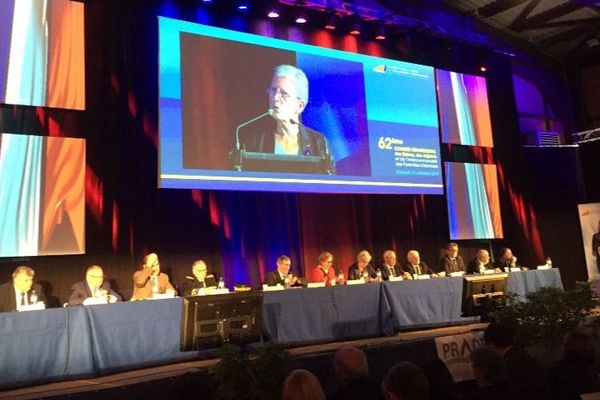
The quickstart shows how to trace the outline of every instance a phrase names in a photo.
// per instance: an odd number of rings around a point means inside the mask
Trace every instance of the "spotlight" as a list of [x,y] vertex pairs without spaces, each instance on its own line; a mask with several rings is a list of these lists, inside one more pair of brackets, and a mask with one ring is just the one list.
[[275,19],[280,17],[280,14],[278,10],[274,8],[273,8],[268,11],[267,16],[269,18]]
[[245,1],[240,1],[242,2],[238,2],[236,7],[238,11],[242,12],[246,12],[249,11],[249,3]]
[[202,0],[202,3],[205,4],[209,4],[213,2],[213,0]]
[[487,71],[487,67],[485,65],[481,65],[483,66],[479,66],[481,67],[479,68],[481,72],[485,72]]
[[330,30],[332,31],[337,29],[337,26],[339,23],[340,18],[335,14],[332,14],[324,26],[325,29]]
[[375,39],[381,41],[385,40],[386,38],[385,26],[382,24],[377,30],[375,35]]
[[349,33],[352,35],[357,36],[361,34],[361,23],[360,19],[358,15],[355,16],[350,20],[351,22]]
[[297,16],[295,20],[296,23],[299,24],[304,24],[308,21],[305,13],[304,12],[300,12]]

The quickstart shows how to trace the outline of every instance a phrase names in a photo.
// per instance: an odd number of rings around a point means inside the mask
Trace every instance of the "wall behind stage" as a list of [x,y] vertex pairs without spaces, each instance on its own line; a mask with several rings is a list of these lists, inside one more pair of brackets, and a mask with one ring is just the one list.
[[[420,41],[425,45],[400,53],[392,42],[387,49],[372,42],[357,42],[354,37],[334,36],[325,32],[273,26],[263,20],[250,24],[237,17],[213,18],[187,1],[165,2],[142,0],[88,0],[85,5],[86,85],[86,111],[72,111],[3,105],[0,109],[0,131],[60,136],[83,137],[87,139],[86,198],[86,255],[60,256],[0,260],[0,282],[8,280],[14,267],[21,264],[32,265],[57,306],[68,299],[70,285],[83,278],[85,268],[91,264],[100,264],[118,289],[127,296],[131,293],[131,277],[145,252],[155,251],[160,254],[162,267],[176,284],[183,280],[195,258],[203,258],[218,275],[224,275],[229,285],[239,281],[257,285],[274,266],[276,257],[283,253],[291,255],[296,273],[314,267],[318,253],[327,249],[336,255],[335,267],[347,269],[358,251],[365,248],[373,252],[377,264],[385,248],[395,249],[403,261],[407,250],[417,248],[428,263],[435,266],[448,237],[447,211],[444,196],[388,196],[264,193],[157,189],[158,102],[157,15],[208,23],[331,47],[422,63],[473,74],[479,69],[481,51],[454,44],[451,57],[442,55],[449,44],[435,37]],[[510,62],[500,55],[490,52],[487,56],[489,97],[496,147],[491,157],[498,163],[505,239],[491,242],[494,251],[505,244],[511,246],[523,264],[536,265],[542,261],[547,244],[532,203],[533,195],[526,159],[521,147],[513,97]],[[574,262],[563,266],[573,271],[568,277],[578,277],[578,266],[585,272],[580,243],[573,248],[570,244],[555,251],[575,255]],[[468,161],[458,148],[447,150],[447,161]],[[481,242],[463,242],[464,258],[469,257]],[[551,204],[544,212],[553,213]]]

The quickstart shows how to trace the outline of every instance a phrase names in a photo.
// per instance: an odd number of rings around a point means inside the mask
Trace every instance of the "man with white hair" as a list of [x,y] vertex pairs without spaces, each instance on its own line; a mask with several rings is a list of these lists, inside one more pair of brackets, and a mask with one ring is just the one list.
[[403,268],[411,277],[413,279],[420,275],[426,275],[437,276],[435,273],[425,262],[421,261],[419,252],[416,250],[411,250],[407,252],[407,262]]
[[335,173],[332,156],[326,138],[320,133],[303,125],[301,121],[301,114],[305,109],[308,102],[308,80],[304,72],[299,68],[289,65],[278,65],[273,71],[271,82],[267,90],[269,101],[269,114],[274,125],[268,126],[262,121],[256,125],[260,131],[250,129],[240,138],[242,147],[245,151],[294,156],[314,156],[321,157],[322,161],[320,173],[331,174]]
[[494,266],[490,262],[490,256],[488,251],[484,249],[480,249],[477,253],[477,257],[470,261],[467,268],[467,274],[483,274],[487,270],[494,270]]

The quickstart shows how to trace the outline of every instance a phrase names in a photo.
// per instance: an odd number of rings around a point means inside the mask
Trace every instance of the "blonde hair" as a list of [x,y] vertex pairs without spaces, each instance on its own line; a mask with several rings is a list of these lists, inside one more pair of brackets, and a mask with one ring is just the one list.
[[290,372],[290,373],[286,378],[284,382],[282,394],[282,400],[325,400],[326,398],[320,383],[314,374],[307,370],[301,369],[297,369]]

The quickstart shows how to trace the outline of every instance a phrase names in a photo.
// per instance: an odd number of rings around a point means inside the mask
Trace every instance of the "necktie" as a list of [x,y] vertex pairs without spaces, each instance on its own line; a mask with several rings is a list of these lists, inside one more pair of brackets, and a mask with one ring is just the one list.
[[395,277],[394,267],[393,269],[393,267],[389,267],[389,276]]
[[418,265],[415,266],[415,271],[417,275],[420,275],[421,273],[420,266]]
[[19,305],[24,306],[26,305],[25,292],[21,292],[21,304]]

